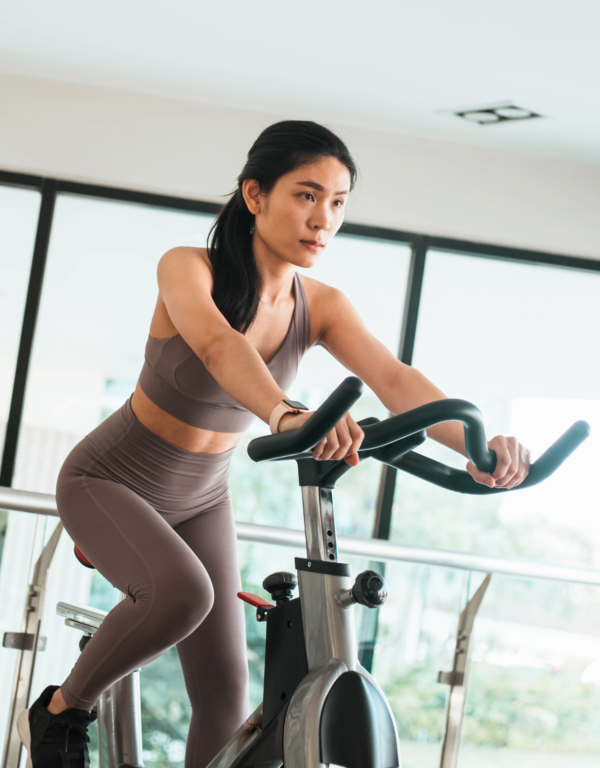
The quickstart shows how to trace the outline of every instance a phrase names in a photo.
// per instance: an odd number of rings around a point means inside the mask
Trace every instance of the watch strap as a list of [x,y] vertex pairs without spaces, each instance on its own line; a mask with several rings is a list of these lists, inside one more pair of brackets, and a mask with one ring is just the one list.
[[293,401],[282,400],[281,402],[276,405],[271,414],[269,422],[270,430],[272,434],[277,434],[279,430],[279,424],[284,414],[288,413],[297,414],[308,411],[308,408],[300,403]]

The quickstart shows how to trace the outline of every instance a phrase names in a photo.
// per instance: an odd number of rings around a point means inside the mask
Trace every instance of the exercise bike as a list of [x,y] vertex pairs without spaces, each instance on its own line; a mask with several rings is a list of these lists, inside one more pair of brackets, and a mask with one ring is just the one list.
[[[399,739],[393,714],[382,689],[358,661],[352,606],[356,603],[374,609],[386,602],[387,590],[383,577],[372,571],[361,572],[352,583],[349,565],[338,561],[332,493],[338,479],[352,468],[343,461],[315,461],[310,453],[362,394],[362,381],[349,376],[300,429],[252,440],[247,450],[253,461],[297,460],[302,493],[307,557],[294,559],[297,574],[282,572],[269,575],[262,584],[274,602],[244,591],[238,596],[256,608],[258,621],[267,621],[263,701],[211,762],[208,768],[321,768],[340,766],[347,768],[401,768]],[[509,492],[477,484],[470,475],[413,452],[426,439],[425,429],[445,421],[463,422],[467,455],[481,471],[494,472],[496,461],[495,453],[489,450],[479,410],[464,400],[445,399],[381,421],[371,418],[359,422],[365,434],[359,453],[360,461],[371,457],[452,491],[479,495]],[[578,421],[532,465],[528,476],[514,491],[529,487],[546,479],[589,434],[589,424]],[[300,597],[291,597],[297,585]]]

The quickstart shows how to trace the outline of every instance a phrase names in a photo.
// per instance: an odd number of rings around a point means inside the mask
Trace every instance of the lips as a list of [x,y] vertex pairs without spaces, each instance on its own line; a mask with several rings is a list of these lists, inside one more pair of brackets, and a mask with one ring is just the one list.
[[304,243],[311,246],[315,246],[324,247],[324,243],[317,241],[312,241],[302,240],[300,241]]

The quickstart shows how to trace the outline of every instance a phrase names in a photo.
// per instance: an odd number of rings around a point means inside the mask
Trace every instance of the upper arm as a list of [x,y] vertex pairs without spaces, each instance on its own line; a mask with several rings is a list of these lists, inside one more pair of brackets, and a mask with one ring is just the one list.
[[211,345],[225,334],[232,331],[231,326],[216,306],[211,296],[213,281],[209,266],[194,248],[178,247],[166,252],[159,261],[157,271],[159,294],[164,303],[170,319],[184,340],[204,362]]
[[327,295],[320,304],[325,307],[321,319],[321,336],[317,343],[325,348],[343,365],[362,380],[381,398],[389,388],[393,388],[396,384],[397,378],[406,367],[390,352],[386,346],[370,333],[355,308],[342,292],[326,285]]

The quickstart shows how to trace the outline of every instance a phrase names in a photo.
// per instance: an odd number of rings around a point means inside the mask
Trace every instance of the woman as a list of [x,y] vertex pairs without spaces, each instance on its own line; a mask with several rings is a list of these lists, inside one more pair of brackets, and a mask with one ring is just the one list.
[[[296,429],[311,417],[282,403],[304,351],[320,343],[349,370],[365,382],[394,414],[446,396],[419,372],[399,362],[366,328],[342,292],[296,273],[297,267],[313,267],[342,224],[346,200],[356,181],[356,167],[344,143],[328,129],[309,121],[284,121],[266,128],[251,148],[236,191],[218,216],[209,249],[179,247],[165,253],[158,265],[159,294],[146,349],[146,361],[132,398],[74,447],[59,473],[56,498],[60,516],[70,536],[105,578],[127,595],[108,615],[61,686],[49,686],[19,721],[35,768],[63,767],[62,751],[71,754],[71,768],[84,768],[88,725],[96,717],[91,708],[103,690],[124,675],[177,646],[193,711],[186,753],[185,768],[203,768],[246,718],[248,679],[243,608],[235,593],[241,588],[227,472],[232,453],[255,414],[277,431]],[[497,436],[488,443],[499,458],[493,476],[466,465],[474,479],[491,487],[513,488],[529,473],[529,452],[514,439]],[[312,453],[318,460],[341,459],[356,466],[363,433],[348,412]],[[466,456],[461,424],[448,423],[428,429],[429,436]]]

